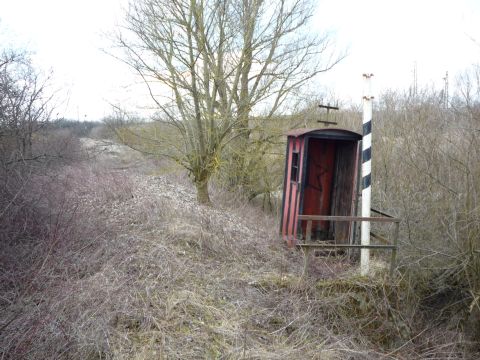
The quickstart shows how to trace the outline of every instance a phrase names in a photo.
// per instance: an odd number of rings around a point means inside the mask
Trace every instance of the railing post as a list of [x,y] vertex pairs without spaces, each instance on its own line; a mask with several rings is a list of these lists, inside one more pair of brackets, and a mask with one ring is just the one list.
[[311,240],[312,224],[312,220],[308,220],[307,222],[306,233],[306,242],[310,242]]
[[399,228],[400,223],[399,222],[395,222],[394,237],[394,241],[393,245],[396,247],[393,249],[392,250],[391,258],[390,273],[390,278],[393,278],[395,268],[396,264],[396,259],[398,246]]
[[[304,263],[304,277],[308,277],[309,262],[310,254],[310,250],[309,248],[305,248],[303,249],[305,258]],[[312,220],[308,220],[307,222],[306,233],[306,243],[309,243],[311,240],[312,224]]]

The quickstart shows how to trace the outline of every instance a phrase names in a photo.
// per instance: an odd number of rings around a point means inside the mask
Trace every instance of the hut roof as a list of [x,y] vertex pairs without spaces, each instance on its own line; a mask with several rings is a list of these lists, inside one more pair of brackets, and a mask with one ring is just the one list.
[[343,138],[354,139],[358,140],[362,139],[362,135],[356,132],[344,129],[332,128],[322,128],[310,129],[302,128],[300,129],[294,129],[287,132],[284,134],[290,137],[299,137],[307,135],[316,137],[327,138]]

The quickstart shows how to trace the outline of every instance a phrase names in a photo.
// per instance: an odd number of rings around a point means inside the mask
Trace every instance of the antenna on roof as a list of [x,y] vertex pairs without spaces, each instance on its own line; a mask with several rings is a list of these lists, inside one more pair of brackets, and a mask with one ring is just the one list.
[[339,110],[339,107],[337,106],[330,106],[330,103],[329,103],[326,105],[321,104],[317,106],[320,108],[324,108],[327,109],[327,114],[326,119],[325,121],[321,120],[317,120],[317,122],[324,123],[326,127],[327,126],[332,125],[337,125],[338,123],[333,121],[329,121],[329,118],[330,110]]

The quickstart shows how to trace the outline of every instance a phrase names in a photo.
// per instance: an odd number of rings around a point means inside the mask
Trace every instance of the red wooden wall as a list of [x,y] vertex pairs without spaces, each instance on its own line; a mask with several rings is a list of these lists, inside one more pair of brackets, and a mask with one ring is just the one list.
[[304,149],[305,137],[288,137],[287,144],[287,153],[283,202],[284,202],[282,220],[282,238],[287,241],[289,246],[293,246],[297,232],[298,221],[297,219],[298,211],[300,204],[300,191],[299,187],[300,181],[292,181],[292,161],[294,152],[298,154],[298,180],[302,180],[303,174]]

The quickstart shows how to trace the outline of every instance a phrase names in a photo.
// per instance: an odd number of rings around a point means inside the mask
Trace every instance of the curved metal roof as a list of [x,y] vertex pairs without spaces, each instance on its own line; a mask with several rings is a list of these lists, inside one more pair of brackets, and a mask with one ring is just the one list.
[[334,128],[325,128],[307,129],[304,128],[300,129],[294,129],[289,131],[284,134],[292,137],[299,137],[309,135],[321,137],[336,138],[345,138],[345,137],[358,140],[362,140],[362,135],[356,132],[344,129]]

